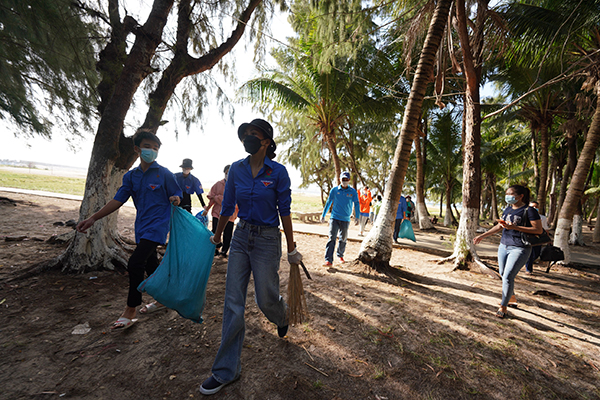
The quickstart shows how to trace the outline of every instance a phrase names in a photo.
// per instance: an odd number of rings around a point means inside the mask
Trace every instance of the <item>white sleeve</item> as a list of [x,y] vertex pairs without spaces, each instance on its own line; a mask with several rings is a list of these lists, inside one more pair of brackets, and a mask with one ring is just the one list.
[[548,230],[550,229],[548,225],[547,218],[546,216],[542,215],[540,215],[541,220],[543,229]]

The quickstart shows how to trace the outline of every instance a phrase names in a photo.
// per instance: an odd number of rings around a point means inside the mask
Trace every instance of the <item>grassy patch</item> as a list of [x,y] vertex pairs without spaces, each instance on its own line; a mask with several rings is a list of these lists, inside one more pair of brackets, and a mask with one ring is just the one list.
[[304,322],[306,323],[302,323],[302,328],[305,333],[309,333],[313,331],[312,330],[310,327],[308,322]]
[[323,204],[321,202],[320,196],[313,196],[309,195],[299,194],[292,193],[292,210],[300,212],[322,212],[323,208]]
[[429,339],[431,344],[435,344],[442,345],[439,347],[448,346],[454,347],[452,340],[454,337],[451,335],[443,332]]
[[48,175],[44,175],[24,173],[18,173],[0,170],[0,186],[14,188],[32,190],[38,190],[75,195],[83,195],[85,187],[85,179],[79,178],[72,178]]
[[376,367],[375,372],[373,376],[373,379],[383,379],[385,376],[385,371],[381,369],[377,368]]

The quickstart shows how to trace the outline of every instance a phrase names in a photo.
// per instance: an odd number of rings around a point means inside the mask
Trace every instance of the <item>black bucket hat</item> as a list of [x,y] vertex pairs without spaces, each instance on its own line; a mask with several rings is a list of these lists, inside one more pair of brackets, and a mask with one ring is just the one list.
[[189,169],[193,169],[192,162],[192,160],[188,158],[184,159],[183,160],[182,165],[179,166],[182,168]]
[[262,119],[255,119],[248,123],[244,123],[239,126],[238,131],[238,136],[240,140],[242,140],[246,130],[249,126],[253,126],[263,132],[265,136],[273,141],[273,129],[270,123]]

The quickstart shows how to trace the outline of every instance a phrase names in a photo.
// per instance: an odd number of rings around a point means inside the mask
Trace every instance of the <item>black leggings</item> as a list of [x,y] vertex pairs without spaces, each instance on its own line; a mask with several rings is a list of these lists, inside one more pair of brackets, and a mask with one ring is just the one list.
[[394,238],[395,242],[398,238],[399,233],[403,220],[402,218],[395,220],[393,236],[393,240]]
[[132,307],[138,307],[142,302],[142,293],[137,289],[144,279],[145,273],[149,276],[155,271],[159,264],[156,249],[159,243],[145,239],[140,239],[140,241],[129,259],[127,268],[129,275],[129,292],[127,302],[127,306]]
[[[223,234],[223,245],[221,249],[222,253],[226,254],[230,246],[231,241],[233,232],[234,225],[232,221],[228,221],[228,222],[224,229]],[[212,232],[215,234],[218,223],[219,218],[213,216],[212,227]]]

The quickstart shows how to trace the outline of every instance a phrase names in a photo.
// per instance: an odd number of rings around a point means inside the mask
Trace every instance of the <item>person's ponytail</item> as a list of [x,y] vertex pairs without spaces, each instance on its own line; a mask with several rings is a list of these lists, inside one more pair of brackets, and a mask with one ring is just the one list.
[[513,185],[509,187],[509,189],[513,189],[517,194],[522,195],[523,195],[523,199],[522,200],[525,204],[529,205],[530,201],[530,192],[529,188],[526,187],[521,185]]
[[275,151],[277,147],[276,143],[272,140],[271,139],[271,143],[267,149],[267,157],[272,160],[276,157],[276,155]]

